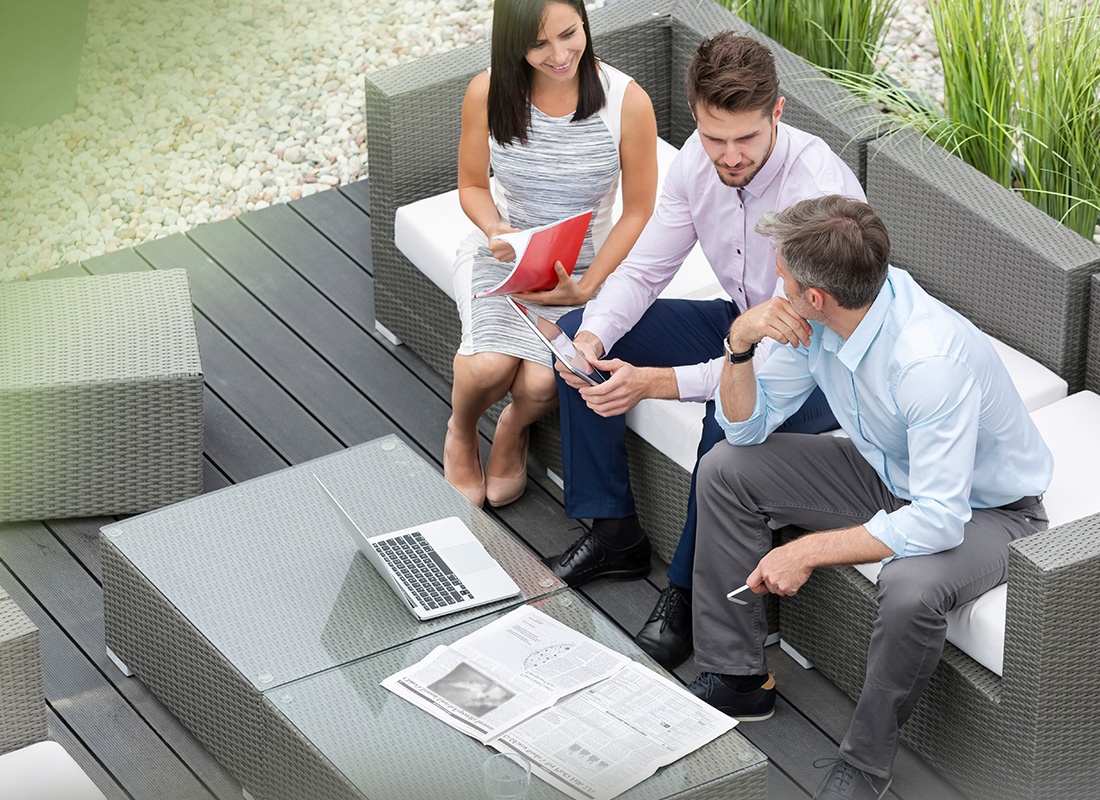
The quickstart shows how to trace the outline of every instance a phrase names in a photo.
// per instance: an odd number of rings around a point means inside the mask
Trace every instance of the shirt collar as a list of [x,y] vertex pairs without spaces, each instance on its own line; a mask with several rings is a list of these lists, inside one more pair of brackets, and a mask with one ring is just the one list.
[[[837,351],[837,358],[852,372],[856,370],[884,324],[895,295],[889,272],[887,278],[874,302],[851,336]],[[839,335],[833,333],[836,341],[840,341]]]
[[764,165],[743,190],[755,198],[760,198],[768,189],[780,172],[787,159],[791,144],[789,133],[782,122],[777,123],[776,140],[772,151]]

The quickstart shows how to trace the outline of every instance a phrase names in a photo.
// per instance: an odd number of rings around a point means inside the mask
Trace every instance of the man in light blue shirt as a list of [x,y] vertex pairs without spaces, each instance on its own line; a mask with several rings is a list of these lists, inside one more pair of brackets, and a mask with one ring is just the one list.
[[[776,682],[768,675],[763,646],[767,628],[760,599],[743,606],[727,602],[725,593],[744,581],[754,593],[795,594],[818,566],[884,561],[878,584],[879,613],[871,639],[864,688],[833,769],[815,798],[880,798],[888,788],[899,733],[939,661],[946,633],[945,614],[1006,580],[1009,542],[1047,527],[1041,497],[1051,480],[1053,460],[990,341],[967,320],[924,292],[905,271],[889,267],[889,240],[883,223],[865,203],[832,196],[806,200],[761,220],[757,230],[775,240],[777,269],[787,301],[746,311],[732,322],[726,345],[729,358],[719,382],[716,416],[731,447],[717,446],[701,461],[698,482],[699,523],[694,575],[695,658],[702,673],[690,689],[731,716],[750,721],[771,716]],[[817,386],[848,438],[774,432]],[[773,550],[770,522],[814,532]],[[738,359],[766,338],[780,342],[757,374],[751,359]]]

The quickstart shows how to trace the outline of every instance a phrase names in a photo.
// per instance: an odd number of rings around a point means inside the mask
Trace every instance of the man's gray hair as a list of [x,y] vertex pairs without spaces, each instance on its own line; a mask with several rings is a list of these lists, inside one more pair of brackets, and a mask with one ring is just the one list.
[[756,231],[775,240],[777,251],[801,289],[819,288],[833,296],[841,307],[848,309],[865,308],[873,303],[886,279],[891,246],[885,225],[869,205],[836,194],[802,201],[781,212],[765,213],[758,221]]

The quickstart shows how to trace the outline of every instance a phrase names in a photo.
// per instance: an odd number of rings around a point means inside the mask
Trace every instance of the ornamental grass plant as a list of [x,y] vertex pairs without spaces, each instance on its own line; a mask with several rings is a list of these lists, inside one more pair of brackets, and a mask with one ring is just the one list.
[[1093,0],[931,0],[930,7],[945,80],[942,108],[926,91],[904,89],[878,72],[871,74],[827,68],[823,70],[864,100],[892,113],[897,127],[913,127],[1005,187],[1014,190],[1037,207],[1086,238],[1093,239],[1100,210],[1100,6]]
[[888,29],[897,12],[899,0],[719,0],[720,4],[732,10],[748,23],[812,63],[824,68],[848,71],[860,74],[870,74],[874,71],[876,57]]

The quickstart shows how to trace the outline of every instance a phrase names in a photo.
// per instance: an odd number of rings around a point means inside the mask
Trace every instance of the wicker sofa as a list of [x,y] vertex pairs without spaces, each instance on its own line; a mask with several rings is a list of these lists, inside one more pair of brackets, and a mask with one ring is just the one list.
[[[1087,387],[1100,392],[1100,277],[1100,250],[926,141],[906,135],[884,137],[883,118],[822,78],[819,73],[708,0],[627,0],[591,14],[597,53],[634,76],[653,98],[661,137],[679,146],[694,127],[682,92],[685,68],[700,38],[729,28],[759,37],[773,47],[787,104],[784,120],[824,138],[851,165],[892,232],[894,262],[985,330],[1063,377],[1073,393]],[[1097,514],[1066,524],[1012,548],[1003,670],[1001,676],[950,645],[904,736],[906,742],[973,798],[1082,798],[1100,795],[1096,766],[1100,753],[1100,718],[1094,701],[1100,667],[1100,518]],[[367,76],[367,108],[377,322],[447,377],[460,327],[451,301],[394,248],[393,218],[397,207],[454,188],[460,101],[470,77],[488,64],[488,46],[476,46]],[[853,698],[861,689],[868,635],[875,611],[874,586],[853,567],[819,570],[796,599],[784,600],[779,620],[783,638]],[[688,482],[684,470],[643,439],[630,433],[631,473],[644,526],[656,535],[658,553],[668,559],[680,529]],[[532,437],[535,453],[551,468],[558,463],[557,419],[549,418]],[[433,141],[435,158],[417,158],[417,141]]]
[[[441,374],[450,379],[452,358],[459,338],[459,319],[452,300],[416,269],[394,245],[394,215],[398,207],[455,188],[460,106],[468,81],[489,63],[487,42],[366,76],[366,85],[376,320],[382,331],[407,344]],[[627,0],[592,13],[591,22],[597,54],[634,77],[652,97],[660,137],[678,148],[695,128],[682,88],[688,64],[700,39],[729,28],[765,40],[774,48],[786,103],[784,121],[823,137],[862,179],[865,169],[865,144],[873,135],[880,116],[852,102],[851,96],[828,81],[810,65],[771,42],[736,17],[709,0]],[[690,474],[632,431],[628,437],[632,476],[641,519],[656,541],[657,554],[669,561],[682,527]],[[561,458],[557,419],[554,414],[532,431],[532,450],[547,467],[558,470]],[[423,159],[421,150],[423,141],[432,141],[433,158]]]

